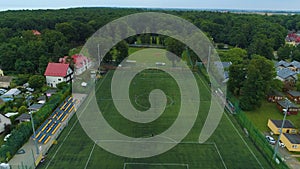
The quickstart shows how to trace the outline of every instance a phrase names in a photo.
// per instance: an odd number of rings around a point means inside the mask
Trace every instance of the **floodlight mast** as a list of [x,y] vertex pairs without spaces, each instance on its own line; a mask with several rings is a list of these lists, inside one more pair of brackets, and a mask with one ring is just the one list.
[[283,109],[284,113],[284,116],[280,130],[280,135],[279,133],[278,141],[276,143],[274,150],[273,159],[276,160],[276,155],[277,155],[280,142],[279,142],[281,137],[283,128],[285,123],[286,117],[287,114],[290,106],[290,101],[287,99],[286,98],[287,105],[286,109]]
[[33,138],[36,149],[36,153],[39,154],[39,149],[37,143],[37,139],[36,141],[37,137],[36,139],[36,134],[34,126],[34,120],[33,122],[32,112],[29,112],[31,119],[33,133],[34,139]]

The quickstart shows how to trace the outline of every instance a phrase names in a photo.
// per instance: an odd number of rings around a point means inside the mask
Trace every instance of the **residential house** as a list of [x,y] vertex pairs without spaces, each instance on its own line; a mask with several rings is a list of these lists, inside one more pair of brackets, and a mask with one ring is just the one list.
[[15,121],[19,122],[17,123],[25,122],[29,122],[31,119],[30,115],[25,113],[22,114],[15,119]]
[[39,110],[43,105],[44,104],[35,104],[37,103],[33,104],[32,105],[28,107],[28,111],[34,111],[35,112]]
[[226,83],[229,79],[229,68],[232,64],[232,62],[221,62],[218,61],[214,62],[214,64],[215,66],[219,72],[220,73],[222,74],[223,71],[223,75],[221,75],[223,79],[223,82]]
[[37,35],[38,36],[42,34],[37,30],[32,30],[33,35]]
[[289,151],[300,152],[300,136],[299,134],[295,134],[283,133],[280,140],[285,144],[285,146]]
[[267,96],[268,101],[271,102],[276,102],[283,99],[284,98],[284,94],[276,90],[271,90],[269,94]]
[[9,88],[10,84],[12,80],[12,77],[8,76],[0,76],[0,87],[3,88]]
[[10,125],[11,125],[11,120],[7,117],[1,114],[0,115],[0,133],[4,132],[5,130],[5,126]]
[[48,65],[44,74],[46,77],[46,81],[48,86],[52,87],[56,87],[57,84],[63,82],[69,83],[72,81],[73,77],[73,71],[70,67],[69,64],[59,63],[48,63]]
[[298,114],[298,112],[300,109],[300,108],[289,100],[288,100],[284,99],[286,100],[281,100],[277,101],[277,107],[280,111],[284,113],[285,110],[287,110],[287,115],[294,115]]
[[298,91],[287,91],[287,95],[289,99],[299,104],[300,102],[300,92]]
[[[283,120],[275,120],[269,119],[267,125],[274,134],[280,134],[280,130],[282,125]],[[282,131],[282,133],[287,133],[296,134],[298,130],[295,127],[290,120],[285,120],[284,125]]]
[[288,62],[282,60],[280,61],[276,63],[275,62],[275,67],[278,71],[279,70],[286,68],[290,69],[290,70],[295,72],[300,73],[300,62],[296,61]]
[[276,79],[277,79],[283,82],[287,82],[287,81],[295,83],[297,79],[297,73],[288,68],[284,68],[280,69],[277,69],[277,74]]
[[[88,69],[92,66],[92,62],[90,58],[88,58],[85,56],[81,54],[76,54],[72,56],[71,55],[72,61],[73,59],[75,75],[79,75],[86,71]],[[67,63],[67,58],[68,56],[63,57],[65,58],[60,58],[59,61],[61,63]]]
[[1,97],[4,102],[9,101],[11,101],[15,99],[13,98],[21,93],[22,92],[18,89],[16,88],[12,88],[14,89],[11,89],[2,95]]

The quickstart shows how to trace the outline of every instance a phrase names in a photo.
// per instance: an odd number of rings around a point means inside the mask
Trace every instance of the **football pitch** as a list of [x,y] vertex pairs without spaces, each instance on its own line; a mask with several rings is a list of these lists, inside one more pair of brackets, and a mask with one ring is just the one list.
[[[254,146],[246,136],[230,114],[224,113],[218,127],[212,136],[204,143],[200,144],[198,141],[200,133],[206,119],[210,104],[210,90],[200,74],[194,73],[200,93],[200,101],[199,112],[194,126],[183,140],[173,148],[166,152],[159,155],[147,158],[128,158],[115,155],[103,149],[88,137],[81,126],[76,115],[70,120],[69,124],[59,137],[57,144],[53,145],[50,149],[44,162],[37,167],[43,169],[63,169],[67,168],[78,169],[168,169],[223,169],[239,168],[248,169],[271,168],[267,160],[258,152]],[[178,115],[181,99],[178,85],[174,79],[166,73],[159,70],[149,69],[141,72],[131,81],[129,93],[131,103],[138,110],[144,111],[150,108],[150,104],[148,100],[149,94],[153,89],[161,89],[167,96],[167,105],[162,115],[157,119],[149,123],[138,123],[130,121],[123,117],[114,106],[110,88],[114,71],[110,71],[101,79],[96,83],[96,97],[98,105],[106,121],[116,130],[123,134],[131,137],[140,138],[150,137],[154,135],[158,135],[170,127],[173,123]],[[109,140],[113,142],[122,142],[122,140]],[[172,142],[172,138],[168,139]]]

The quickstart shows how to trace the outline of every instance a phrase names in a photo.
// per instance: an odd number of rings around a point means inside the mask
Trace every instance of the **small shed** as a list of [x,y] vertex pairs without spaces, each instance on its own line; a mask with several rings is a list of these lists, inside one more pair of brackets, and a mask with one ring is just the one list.
[[281,138],[281,140],[285,145],[286,147],[289,151],[300,152],[300,135],[298,134],[294,134],[284,133]]
[[22,114],[14,120],[17,121],[20,123],[23,122],[29,122],[31,119],[30,115],[25,113]]
[[299,104],[300,102],[300,92],[298,91],[288,91],[287,94],[288,98],[293,101]]
[[[267,124],[271,131],[275,134],[280,134],[280,130],[282,125],[283,120],[275,120],[269,119]],[[290,120],[285,120],[284,127],[283,125],[282,133],[288,133],[295,134],[297,133],[297,129],[294,126]]]
[[267,97],[268,101],[271,102],[276,102],[283,99],[284,98],[284,94],[283,93],[276,90],[271,90]]
[[34,111],[34,112],[39,110],[43,105],[44,104],[35,104],[37,103],[33,104],[32,105],[28,107],[28,111]]
[[288,115],[294,115],[298,114],[298,113],[300,109],[300,108],[289,100],[285,99],[286,100],[281,100],[277,101],[277,107],[280,111],[284,113],[284,110],[288,109],[287,112]]

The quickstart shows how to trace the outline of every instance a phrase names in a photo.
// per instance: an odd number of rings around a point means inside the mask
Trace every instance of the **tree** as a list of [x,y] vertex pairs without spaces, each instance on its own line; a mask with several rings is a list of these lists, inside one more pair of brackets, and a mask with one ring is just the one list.
[[292,53],[292,59],[298,61],[300,61],[300,50],[296,48]]
[[34,75],[30,77],[28,82],[31,88],[38,89],[40,89],[44,85],[46,81],[45,82],[45,77],[41,75]]
[[118,43],[115,48],[116,48],[117,52],[116,57],[116,63],[118,64],[122,62],[127,56],[128,58],[128,46],[126,42],[124,41],[122,41]]
[[62,83],[58,83],[56,86],[57,88],[61,90],[68,86],[68,83],[64,82],[60,82]]
[[225,62],[240,63],[244,60],[247,59],[247,51],[243,49],[239,48],[233,48],[227,51],[222,51],[218,52],[221,59],[221,60]]
[[239,64],[233,63],[229,68],[229,73],[228,90],[231,92],[236,95],[240,95],[240,91],[242,87],[244,81],[246,77],[246,64]]
[[285,60],[290,58],[292,49],[289,45],[285,45],[285,46],[279,48],[277,52],[278,60]]
[[27,112],[27,110],[26,106],[22,106],[20,107],[19,107],[18,111],[21,115],[22,114]]
[[184,44],[183,44],[177,40],[174,39],[170,37],[168,37],[165,41],[166,49],[170,52],[176,55],[178,57],[174,57],[172,54],[168,53],[167,54],[168,59],[171,61],[172,61],[172,65],[175,66],[175,62],[179,61],[179,59],[180,59],[183,52],[185,48]]
[[298,92],[299,90],[300,92],[300,74],[297,74],[297,76],[298,80],[297,80],[295,85]]
[[247,75],[246,79],[243,83],[243,87],[241,89],[240,107],[244,110],[252,110],[256,108],[261,106],[261,102],[263,98],[264,99],[266,94],[270,91],[271,87],[271,83],[272,81],[275,77],[275,70],[273,62],[261,56],[255,55],[254,55],[252,60],[250,62],[247,69]]

